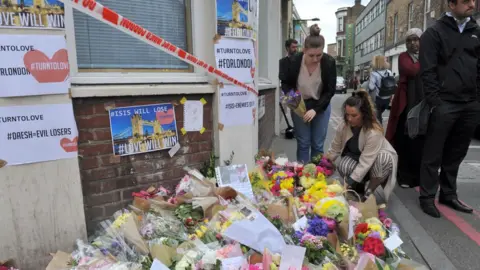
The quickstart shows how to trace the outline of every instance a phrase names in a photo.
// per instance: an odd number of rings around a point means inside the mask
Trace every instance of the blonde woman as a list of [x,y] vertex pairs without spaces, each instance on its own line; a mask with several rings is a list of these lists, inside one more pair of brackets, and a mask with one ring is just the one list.
[[374,56],[372,63],[372,70],[370,74],[369,87],[369,91],[374,99],[375,104],[376,108],[376,112],[377,118],[380,123],[383,123],[382,115],[385,110],[389,108],[390,100],[395,90],[396,86],[396,82],[392,72],[385,56],[379,56]]

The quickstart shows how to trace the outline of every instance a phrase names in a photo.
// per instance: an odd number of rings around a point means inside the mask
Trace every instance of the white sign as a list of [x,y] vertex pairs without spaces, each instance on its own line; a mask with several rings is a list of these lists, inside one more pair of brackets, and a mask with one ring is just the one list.
[[220,112],[219,121],[225,126],[229,126],[252,125],[256,112],[257,105],[256,104],[257,98],[255,95],[240,87],[232,85],[226,85],[222,88],[220,88]]
[[189,132],[194,131],[200,131],[203,127],[203,103],[200,101],[189,101],[187,100],[184,104],[184,127],[185,131]]
[[9,165],[16,165],[39,162],[77,157],[78,142],[78,133],[75,121],[72,104],[47,104],[45,105],[17,106],[0,107],[0,159],[6,160]]
[[[218,69],[230,76],[233,77],[243,83],[253,83],[255,72],[255,53],[252,40],[246,39],[221,38],[215,46],[215,55]],[[221,82],[226,83],[227,81],[222,79]]]
[[265,95],[261,95],[260,97],[259,95],[258,104],[258,118],[261,119],[265,114]]
[[26,96],[52,94],[67,94],[70,86],[69,79],[69,68],[68,57],[65,38],[63,35],[9,35],[1,34],[0,39],[0,97]]

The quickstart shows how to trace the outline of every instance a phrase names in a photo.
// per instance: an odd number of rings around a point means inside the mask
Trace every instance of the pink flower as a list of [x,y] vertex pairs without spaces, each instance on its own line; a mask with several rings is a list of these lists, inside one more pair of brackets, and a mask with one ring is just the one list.
[[390,227],[392,224],[393,223],[391,219],[390,218],[386,218],[383,222],[383,225],[384,223],[385,227],[390,228]]

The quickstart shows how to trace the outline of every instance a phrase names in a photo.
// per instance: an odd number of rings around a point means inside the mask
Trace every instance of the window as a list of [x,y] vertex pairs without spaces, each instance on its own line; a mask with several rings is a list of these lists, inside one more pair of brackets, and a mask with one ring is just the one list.
[[366,24],[368,25],[370,22],[370,18],[369,14],[370,14],[369,12],[366,16]]
[[338,28],[337,32],[343,32],[344,30],[344,17],[340,17],[339,19],[338,17]]
[[374,48],[374,37],[372,37],[369,39],[370,51],[374,52],[372,51],[376,50]]
[[380,12],[383,12],[384,10],[384,0],[380,0],[379,4],[380,6]]
[[374,10],[370,11],[370,20],[372,23],[375,17],[374,14]]
[[379,37],[376,33],[375,35],[374,38],[375,36],[375,41],[374,46],[375,50],[379,48]]
[[413,17],[414,7],[413,2],[408,5],[408,29],[411,29],[412,27],[413,21]]
[[375,16],[378,17],[380,12],[380,5],[377,3],[375,6]]
[[337,43],[337,54],[339,57],[343,57],[344,55],[343,40],[338,40]]
[[398,14],[397,12],[394,16],[394,28],[393,26],[394,32],[394,44],[396,44],[398,40]]
[[382,47],[384,44],[384,32],[382,31],[380,31],[380,36],[379,34],[380,38],[379,36],[379,41]]
[[[77,61],[78,69],[113,70],[143,71],[155,69],[155,71],[191,71],[191,67],[186,63],[126,34],[98,21],[89,16],[74,10],[73,15]],[[131,1],[121,0],[105,0],[101,3],[126,17],[181,48],[190,52],[189,30],[186,23],[190,20],[189,11],[185,0],[176,1],[164,0],[159,0],[154,3],[147,0],[135,0]]]

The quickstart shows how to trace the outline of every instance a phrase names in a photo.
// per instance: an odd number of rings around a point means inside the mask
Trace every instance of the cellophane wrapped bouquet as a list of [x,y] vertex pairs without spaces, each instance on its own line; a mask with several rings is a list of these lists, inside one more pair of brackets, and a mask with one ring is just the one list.
[[281,95],[280,99],[282,104],[287,107],[300,117],[304,116],[306,112],[306,106],[301,94],[299,90],[290,90],[285,93],[281,91]]

